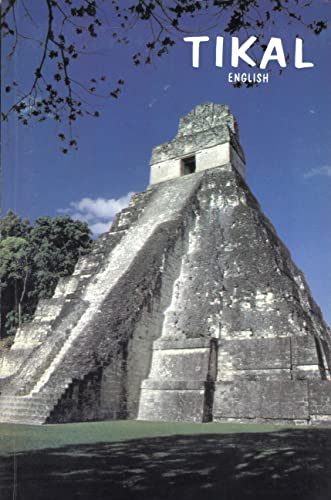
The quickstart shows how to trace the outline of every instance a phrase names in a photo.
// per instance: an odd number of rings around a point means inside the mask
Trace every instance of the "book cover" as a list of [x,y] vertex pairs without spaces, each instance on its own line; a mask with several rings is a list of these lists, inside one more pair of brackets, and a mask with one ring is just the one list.
[[[330,1],[287,0],[160,1],[6,0],[1,4],[1,283],[0,422],[0,498],[31,499],[73,498],[152,499],[189,498],[259,499],[272,498],[328,499],[330,485],[330,434],[331,398],[326,385],[315,387],[319,378],[329,384],[328,348],[331,292],[330,33]],[[270,330],[254,337],[254,327],[238,326],[235,353],[226,334],[226,323],[237,324],[234,290],[244,286],[256,264],[253,251],[247,250],[245,275],[232,257],[230,277],[241,276],[239,285],[222,285],[222,303],[235,310],[218,318],[219,332],[214,327],[215,314],[203,309],[200,295],[212,294],[208,303],[215,307],[218,269],[212,286],[211,262],[223,262],[219,253],[231,251],[232,240],[214,252],[224,235],[212,210],[217,182],[226,190],[226,183],[209,173],[213,167],[229,169],[227,181],[237,189],[228,198],[247,196],[251,213],[261,213],[248,193],[252,192],[293,259],[282,271],[294,288],[284,284],[277,301],[294,304],[284,327],[282,306],[275,305],[273,288],[260,290],[256,279],[254,310],[267,318],[271,308],[277,346],[269,347]],[[313,350],[310,343],[289,342],[289,366],[280,363],[289,330],[300,325],[300,332],[314,328],[325,335],[316,348],[317,361],[307,361]],[[246,341],[253,336],[248,356],[252,378],[232,387],[227,370],[230,357],[245,366]],[[257,227],[274,234],[262,217],[238,231],[235,242],[249,249],[260,237]],[[307,386],[307,396],[270,375],[263,391],[259,376],[270,367]],[[168,379],[161,370],[163,352],[185,350],[190,361],[165,361]],[[201,269],[181,286],[180,277],[189,273],[184,256],[194,253],[199,244],[202,249],[190,268]],[[107,328],[118,332],[121,357],[107,342]],[[247,414],[235,414],[236,397],[247,402]],[[294,402],[309,408],[285,418]],[[249,318],[250,301],[240,297],[244,317]],[[170,343],[167,328],[178,332],[177,347]],[[153,362],[152,345],[162,333],[163,340],[153,348],[162,352]],[[200,175],[207,183],[198,197],[195,190]],[[195,228],[187,207],[194,197]],[[136,221],[145,214],[146,223],[134,233]],[[171,284],[171,292],[163,290],[162,273]],[[201,325],[208,325],[208,349],[205,333],[197,332]],[[196,379],[187,373],[201,373],[206,362],[206,374]],[[185,246],[178,248],[177,235],[184,234]],[[287,250],[277,243],[281,262]],[[108,288],[124,281],[124,285],[108,294]],[[137,333],[133,342],[129,334],[134,323]],[[195,282],[194,294],[186,282],[191,279]],[[158,394],[177,393],[176,400]],[[255,403],[254,383],[261,402]],[[213,143],[213,132],[223,138]],[[223,376],[227,384],[216,388]],[[198,392],[202,399],[186,396]],[[242,176],[250,191],[240,184]],[[153,301],[161,289],[159,302]]]

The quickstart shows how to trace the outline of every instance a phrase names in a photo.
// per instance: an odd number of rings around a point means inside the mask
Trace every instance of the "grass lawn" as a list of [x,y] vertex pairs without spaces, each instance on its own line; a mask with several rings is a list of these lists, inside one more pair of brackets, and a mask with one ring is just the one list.
[[188,500],[331,500],[331,428],[285,427],[266,425],[251,425],[221,423],[197,424],[124,421],[85,423],[44,426],[26,426],[0,425],[1,448],[0,455],[0,500]]
[[192,423],[162,422],[124,421],[109,421],[107,422],[79,423],[40,426],[0,424],[0,455],[16,452],[49,448],[55,448],[71,444],[75,445],[84,444],[113,442],[134,439],[177,435],[206,434],[253,433],[270,432],[286,428],[272,425],[219,423],[197,424]]

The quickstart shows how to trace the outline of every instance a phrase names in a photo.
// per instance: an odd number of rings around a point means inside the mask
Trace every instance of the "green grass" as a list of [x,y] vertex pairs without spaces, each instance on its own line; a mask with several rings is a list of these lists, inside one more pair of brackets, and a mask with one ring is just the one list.
[[22,451],[50,448],[55,448],[71,444],[86,444],[112,442],[143,438],[178,435],[186,435],[216,433],[224,434],[231,433],[245,433],[270,432],[284,429],[285,427],[266,424],[252,424],[218,423],[199,424],[189,423],[165,422],[121,421],[110,421],[107,422],[79,423],[39,426],[0,424],[0,454],[5,454]]

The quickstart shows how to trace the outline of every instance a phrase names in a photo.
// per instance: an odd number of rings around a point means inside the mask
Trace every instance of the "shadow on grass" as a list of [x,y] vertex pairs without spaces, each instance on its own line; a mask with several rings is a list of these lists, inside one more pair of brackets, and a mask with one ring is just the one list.
[[[35,451],[0,458],[0,500],[69,500],[74,499],[109,500],[200,500],[204,498],[222,500],[327,500],[331,498],[331,429],[305,430],[301,429],[259,434],[212,434],[150,438],[107,444],[72,445],[61,448]],[[14,471],[16,469],[16,489],[13,483]]]

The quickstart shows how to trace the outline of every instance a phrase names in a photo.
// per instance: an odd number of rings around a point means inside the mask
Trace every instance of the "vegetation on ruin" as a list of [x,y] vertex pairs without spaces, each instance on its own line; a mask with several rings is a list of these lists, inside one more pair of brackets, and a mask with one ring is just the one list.
[[1,304],[1,338],[5,337],[14,333],[21,322],[28,319],[33,315],[39,299],[51,297],[60,277],[71,274],[80,255],[87,253],[91,246],[90,231],[86,223],[72,220],[69,216],[50,217],[46,216],[38,218],[32,226],[28,220],[22,219],[10,210],[6,216],[0,219],[0,282]]

